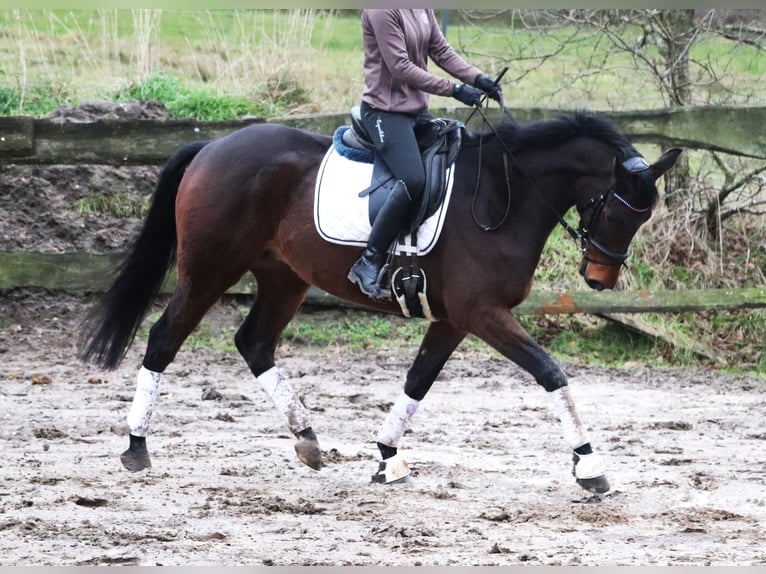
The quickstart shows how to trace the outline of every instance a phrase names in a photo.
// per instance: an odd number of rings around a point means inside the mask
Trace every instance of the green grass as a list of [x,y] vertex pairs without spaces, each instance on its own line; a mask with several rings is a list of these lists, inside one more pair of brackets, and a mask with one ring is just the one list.
[[184,343],[184,348],[190,350],[202,349],[224,351],[228,353],[236,353],[238,352],[234,343],[234,336],[237,326],[228,326],[224,328],[214,327],[204,319],[197,327]]
[[289,344],[320,348],[343,347],[355,351],[408,347],[416,348],[427,327],[427,322],[423,320],[413,320],[357,310],[337,310],[330,314],[305,312],[297,315],[283,333],[283,340]]
[[106,193],[104,192],[96,192],[76,201],[74,206],[76,211],[82,214],[98,214],[107,215],[118,218],[144,218],[148,212],[149,198],[140,199],[123,192]]
[[[175,101],[173,116],[200,118],[298,112],[344,112],[357,103],[363,87],[359,16],[340,16],[329,10],[103,10],[6,10],[0,12],[0,87],[17,89],[19,98],[0,98],[0,111],[39,116],[50,112],[57,102],[75,103],[91,99],[115,99],[157,78],[174,78],[176,94],[162,92],[169,101]],[[636,67],[627,54],[610,54],[608,43],[598,41],[591,31],[560,27],[539,31],[512,29],[496,23],[475,27],[454,16],[448,30],[448,38],[467,59],[493,74],[509,62],[504,91],[511,107],[543,106],[557,108],[629,109],[659,107],[665,105],[649,73]],[[764,57],[756,47],[735,46],[713,35],[707,35],[693,47],[692,57],[721,68],[716,81],[700,92],[700,97],[714,102],[735,85],[741,101],[751,103],[766,93]],[[56,98],[45,105],[29,95],[55,87]],[[278,83],[303,91],[298,98],[269,89]],[[453,106],[454,100],[433,96],[433,107]],[[213,113],[207,111],[216,99],[228,100]],[[626,36],[635,37],[639,31],[628,29]],[[541,62],[541,55],[557,54]],[[434,73],[444,74],[433,65]]]
[[[640,319],[668,336],[661,337],[642,335],[596,317],[587,315],[517,316],[522,327],[558,362],[619,368],[627,364],[650,365],[658,367],[686,367],[711,366],[723,372],[766,377],[766,309],[725,312],[642,314]],[[293,352],[303,349],[334,353],[368,353],[375,352],[398,353],[406,360],[413,360],[429,324],[425,319],[412,319],[353,308],[313,308],[309,306],[302,309],[284,330],[279,344]],[[229,301],[221,304],[231,306],[235,313],[227,313],[225,322],[208,313],[184,344],[183,349],[212,349],[237,354],[233,336],[249,311],[249,302]],[[501,358],[500,354],[475,336],[469,335],[459,346],[455,353],[473,353],[479,356]],[[153,311],[138,330],[138,338],[146,340],[150,326],[160,318],[160,311]],[[157,305],[157,310],[165,305],[166,301]]]
[[[714,365],[722,371],[734,373],[751,373],[766,377],[766,357],[757,342],[746,337],[751,331],[766,337],[764,326],[765,312],[757,312],[743,319],[751,324],[751,330],[722,317],[710,322],[712,332],[708,335],[714,339],[722,360],[714,364],[706,357],[697,354],[695,349],[663,339],[639,334],[594,317],[579,315],[557,317],[519,316],[520,324],[560,363],[617,367],[627,364],[648,364],[661,367],[693,367],[701,364]],[[295,316],[282,335],[281,344],[294,350],[303,348],[315,351],[361,353],[377,352],[398,353],[408,360],[414,358],[428,325],[427,321],[352,309],[319,310],[307,308]],[[234,334],[239,324],[221,326],[204,319],[184,344],[184,349],[210,349],[236,353]],[[696,334],[699,316],[695,314],[657,315],[642,315],[642,320],[661,326],[677,341]],[[500,354],[478,338],[469,335],[455,351],[502,358]],[[732,352],[745,352],[749,358],[735,363],[725,360],[727,354],[724,345]],[[155,313],[139,331],[139,337],[147,337],[149,325],[159,318]],[[243,306],[240,310],[243,319],[248,309]]]
[[282,93],[288,93],[287,97],[276,96],[263,100],[257,98],[255,94],[237,94],[218,93],[182,84],[178,78],[164,74],[159,74],[126,86],[116,94],[116,101],[145,100],[158,100],[163,102],[172,118],[193,118],[203,121],[225,120],[247,116],[267,116],[276,115],[285,110],[296,98],[289,100],[290,94],[285,88]]
[[[570,328],[563,330],[554,337],[549,346],[550,353],[560,360],[580,364],[598,364],[608,366],[615,366],[627,362],[650,363],[655,366],[662,366],[663,362],[657,360],[662,356],[656,343],[649,338],[633,333],[613,324],[603,323],[596,325],[574,324]],[[659,348],[667,348],[660,344]]]

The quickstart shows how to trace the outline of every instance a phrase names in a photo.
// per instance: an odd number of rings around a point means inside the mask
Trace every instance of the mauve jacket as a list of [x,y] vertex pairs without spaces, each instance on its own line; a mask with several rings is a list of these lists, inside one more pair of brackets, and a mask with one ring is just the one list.
[[429,9],[369,9],[362,12],[365,88],[361,99],[376,109],[414,114],[428,109],[428,94],[452,96],[454,82],[426,71],[428,58],[451,75],[465,83],[472,85],[481,71],[468,63],[456,53],[443,36],[433,11]]

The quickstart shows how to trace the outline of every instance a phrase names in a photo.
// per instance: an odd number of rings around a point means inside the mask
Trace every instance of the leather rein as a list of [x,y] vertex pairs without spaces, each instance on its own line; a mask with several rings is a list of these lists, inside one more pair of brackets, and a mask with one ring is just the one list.
[[[501,220],[495,225],[482,224],[478,221],[475,211],[475,207],[479,189],[481,168],[478,169],[471,211],[475,223],[484,231],[493,231],[499,229],[506,221],[510,211],[511,195],[509,164],[509,156],[522,175],[542,197],[546,204],[556,217],[559,223],[574,240],[578,249],[587,261],[609,266],[623,266],[630,255],[630,250],[623,253],[612,251],[594,238],[592,234],[599,216],[610,197],[613,197],[633,212],[642,213],[649,211],[651,207],[637,208],[615,192],[614,183],[597,195],[591,197],[581,211],[593,210],[586,226],[581,223],[578,229],[574,229],[559,212],[547,196],[543,194],[536,182],[522,169],[509,148],[497,133],[493,125],[488,121],[479,104],[474,111],[478,111],[483,121],[490,129],[504,148],[503,159],[507,197],[506,210]],[[623,165],[629,172],[639,172],[648,169],[649,165],[643,157],[639,155],[623,160]],[[588,254],[590,246],[610,260],[606,262],[592,259]],[[483,139],[479,138],[479,166],[481,166],[482,145]],[[504,114],[508,112],[501,104]]]

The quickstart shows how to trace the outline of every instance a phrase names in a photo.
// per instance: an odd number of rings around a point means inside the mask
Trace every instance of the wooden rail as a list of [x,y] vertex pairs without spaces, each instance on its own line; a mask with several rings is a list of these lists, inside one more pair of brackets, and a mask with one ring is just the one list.
[[[200,122],[192,120],[104,120],[91,123],[60,123],[49,120],[24,117],[0,117],[0,162],[20,164],[72,164],[157,165],[163,163],[177,147],[190,141],[219,137],[249,124],[267,121],[263,118],[221,122]],[[766,124],[766,107],[719,107],[682,108],[670,110],[604,112],[635,143],[645,143],[694,149],[715,150],[749,157],[766,158],[766,131],[760,128]],[[348,123],[348,114],[335,114],[272,118],[267,120],[330,135],[338,126]],[[561,110],[533,109],[515,109],[511,113],[518,119],[524,121],[551,117]],[[433,110],[436,115],[466,120],[468,108]],[[498,121],[498,110],[490,108],[487,113],[489,120]],[[475,117],[469,127],[479,130],[481,125]]]
[[[715,309],[745,309],[766,307],[766,287],[705,290],[650,291],[606,291],[602,292],[584,291],[562,293],[535,289],[516,311],[525,314],[558,314],[587,313],[591,314],[693,312]],[[21,252],[0,252],[0,288],[29,287],[99,293],[108,287],[121,254],[101,255],[78,253],[52,254]],[[332,306],[352,305],[313,287],[306,301],[311,304]],[[254,294],[257,286],[249,274],[229,290],[229,294]],[[175,285],[175,275],[172,270],[160,291],[170,293]]]

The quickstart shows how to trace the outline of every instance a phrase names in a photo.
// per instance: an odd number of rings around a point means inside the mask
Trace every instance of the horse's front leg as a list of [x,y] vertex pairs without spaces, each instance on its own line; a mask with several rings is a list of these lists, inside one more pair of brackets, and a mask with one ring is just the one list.
[[399,442],[420,404],[449,357],[467,333],[455,329],[452,325],[446,322],[436,322],[430,324],[413,363],[408,371],[404,388],[386,417],[377,436],[377,443],[382,459],[377,472],[372,478],[372,482],[389,483],[404,481],[409,474],[408,466],[398,453]]
[[601,457],[593,451],[589,438],[577,414],[574,402],[570,394],[567,377],[558,365],[524,330],[509,311],[505,309],[494,311],[481,314],[482,320],[476,321],[473,332],[505,356],[533,375],[536,381],[547,391],[553,412],[562,424],[564,438],[573,450],[573,473],[579,485],[590,492],[597,493],[606,493],[610,487],[605,475],[605,468]]

